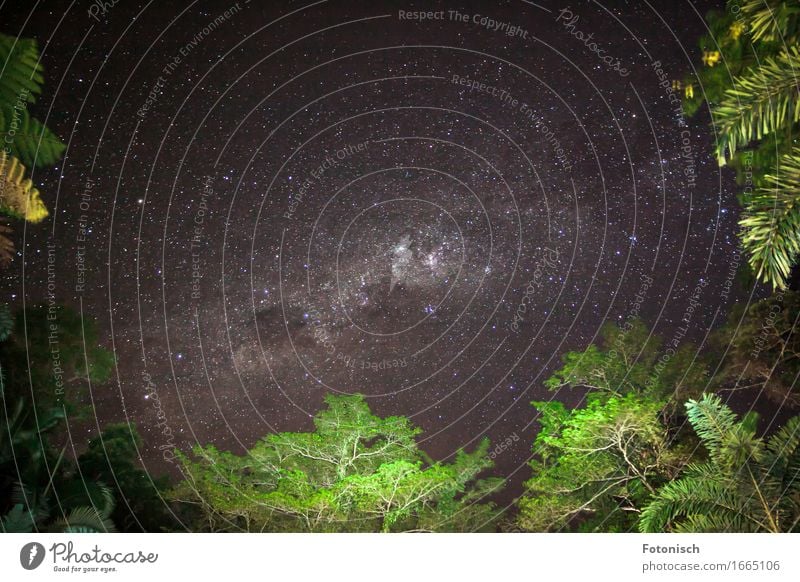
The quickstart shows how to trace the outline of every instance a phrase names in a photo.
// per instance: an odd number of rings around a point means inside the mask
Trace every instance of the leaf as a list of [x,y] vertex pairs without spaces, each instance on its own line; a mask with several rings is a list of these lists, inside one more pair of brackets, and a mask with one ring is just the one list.
[[110,519],[97,510],[91,507],[79,507],[72,510],[67,517],[57,520],[47,528],[50,532],[71,533],[111,533],[116,532],[116,528]]
[[22,39],[11,36],[0,34],[0,102],[7,103],[14,105],[19,101],[26,103],[34,103],[36,95],[40,94],[43,82],[42,67],[39,61],[39,53],[36,41],[32,39]]
[[800,77],[800,48],[794,46],[774,57],[767,57],[762,64],[750,68],[742,75],[735,77],[732,82],[733,86],[726,91],[720,103],[712,108],[712,117],[714,129],[717,134],[716,152],[720,165],[724,165],[737,150],[754,140],[776,132],[800,119],[800,100],[798,96],[798,84]]
[[31,513],[25,510],[22,504],[16,504],[0,521],[0,528],[5,533],[29,533],[33,531],[34,527],[34,522]]
[[781,156],[778,174],[767,174],[764,179],[770,186],[758,189],[748,202],[743,215],[739,222],[742,229],[740,236],[744,248],[749,255],[748,261],[757,277],[776,288],[785,288],[787,280],[800,250],[800,162],[800,147],[795,147],[792,151]]
[[65,144],[49,129],[35,118],[31,117],[26,109],[15,108],[11,105],[0,102],[0,138],[8,148],[11,154],[19,158],[25,165],[41,167],[53,165],[61,158],[66,148]]
[[0,210],[15,217],[23,218],[28,221],[34,223],[42,221],[49,213],[40,197],[39,190],[34,187],[31,179],[24,179],[25,168],[16,157],[8,157],[5,151],[0,151]]

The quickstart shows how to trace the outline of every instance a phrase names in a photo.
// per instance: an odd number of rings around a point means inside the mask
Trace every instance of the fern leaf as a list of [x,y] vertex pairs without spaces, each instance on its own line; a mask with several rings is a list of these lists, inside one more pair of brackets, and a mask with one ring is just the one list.
[[50,166],[56,163],[64,153],[66,146],[53,132],[35,118],[31,117],[25,108],[16,108],[9,104],[0,104],[0,136],[11,154],[19,158],[26,166]]
[[33,531],[34,527],[34,523],[33,518],[30,512],[25,510],[22,504],[16,504],[0,521],[0,529],[5,533],[29,533]]
[[19,100],[29,103],[35,102],[35,98],[41,91],[41,86],[44,82],[37,44],[34,39],[22,39],[11,36],[0,34],[0,102],[15,104]]
[[66,533],[108,533],[117,532],[113,522],[97,510],[91,507],[79,507],[72,510],[65,518],[57,520],[48,528],[48,531]]
[[21,218],[34,223],[40,222],[49,214],[40,196],[39,190],[34,187],[30,179],[24,179],[25,167],[14,157],[8,157],[5,151],[0,151],[0,209],[10,215]]

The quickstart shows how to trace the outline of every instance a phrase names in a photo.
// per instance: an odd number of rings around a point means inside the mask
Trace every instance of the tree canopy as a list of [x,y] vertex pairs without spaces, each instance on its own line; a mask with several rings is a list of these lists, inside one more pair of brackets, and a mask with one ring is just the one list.
[[500,486],[498,479],[479,479],[479,474],[493,465],[487,455],[489,443],[485,440],[471,453],[459,451],[451,463],[432,462],[418,448],[414,438],[421,432],[404,417],[396,416],[381,418],[372,414],[363,396],[329,396],[325,399],[327,406],[314,417],[315,432],[281,433],[266,436],[242,457],[210,447],[197,447],[191,456],[179,456],[186,479],[173,490],[173,498],[194,508],[197,527],[207,531],[393,531],[469,531],[487,529],[494,520],[494,505],[483,498]]

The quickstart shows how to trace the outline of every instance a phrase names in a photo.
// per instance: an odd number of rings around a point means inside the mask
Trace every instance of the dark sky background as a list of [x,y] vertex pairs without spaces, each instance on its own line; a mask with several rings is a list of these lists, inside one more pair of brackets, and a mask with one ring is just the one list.
[[[506,503],[519,493],[536,428],[533,400],[554,398],[577,405],[581,392],[548,393],[542,386],[566,351],[585,349],[606,321],[621,321],[632,311],[643,276],[654,278],[639,311],[647,324],[669,339],[676,332],[694,287],[707,282],[684,341],[701,342],[724,318],[730,301],[720,296],[735,249],[737,215],[732,177],[712,159],[708,115],[688,119],[684,128],[651,64],[658,60],[669,79],[682,79],[699,61],[697,39],[704,31],[702,15],[722,2],[370,2],[119,2],[104,12],[83,1],[2,2],[1,32],[39,39],[46,76],[45,93],[32,111],[69,144],[62,165],[34,172],[52,216],[39,225],[18,228],[19,257],[5,274],[2,298],[19,307],[44,300],[48,239],[57,245],[57,299],[98,320],[102,344],[115,352],[119,367],[111,384],[91,389],[98,422],[135,421],[145,441],[144,463],[154,474],[172,469],[162,458],[166,425],[180,448],[210,443],[239,452],[270,431],[307,430],[326,392],[364,393],[377,414],[405,414],[424,430],[422,447],[441,460],[483,437],[513,444],[496,456],[496,473],[510,478]],[[570,32],[581,31],[630,73],[623,77]],[[452,82],[455,74],[505,91],[517,104]],[[444,10],[444,20],[418,22],[400,19],[398,10]],[[515,37],[473,23],[476,13],[522,29]],[[93,421],[72,431],[79,447],[96,429]],[[568,30],[558,12],[568,7],[580,19]],[[466,23],[449,19],[448,9],[469,15]],[[77,285],[82,263],[87,283]]]

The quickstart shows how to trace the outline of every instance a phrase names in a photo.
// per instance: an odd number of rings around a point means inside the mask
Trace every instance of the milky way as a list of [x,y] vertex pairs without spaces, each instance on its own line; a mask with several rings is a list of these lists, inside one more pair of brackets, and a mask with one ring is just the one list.
[[[404,414],[425,430],[420,441],[433,457],[443,459],[487,436],[495,442],[521,437],[495,459],[497,474],[510,477],[507,499],[519,491],[537,426],[531,400],[555,398],[575,405],[583,396],[578,390],[549,394],[542,385],[566,351],[585,349],[606,321],[623,321],[634,309],[659,333],[670,335],[684,316],[689,296],[702,283],[701,307],[692,315],[685,341],[699,341],[724,319],[729,300],[721,295],[736,246],[736,214],[731,175],[721,173],[712,157],[708,116],[685,119],[675,110],[670,83],[692,71],[704,10],[679,2],[652,7],[646,2],[573,3],[578,22],[566,29],[562,4],[515,1],[436,4],[443,18],[401,18],[399,11],[421,8],[381,2],[219,2],[182,4],[122,2],[89,16],[89,3],[48,2],[45,8],[3,4],[3,31],[40,39],[47,87],[36,114],[70,144],[63,164],[34,174],[52,214],[49,222],[28,228],[2,292],[18,307],[44,300],[47,241],[56,243],[58,299],[99,320],[103,344],[115,351],[119,370],[109,385],[91,390],[99,422],[134,420],[145,440],[144,462],[154,473],[173,470],[160,453],[171,438],[180,449],[209,442],[239,452],[270,431],[307,430],[326,392],[363,393],[378,414]],[[97,427],[93,422],[72,431],[79,447]],[[634,298],[652,277],[642,302]]]

